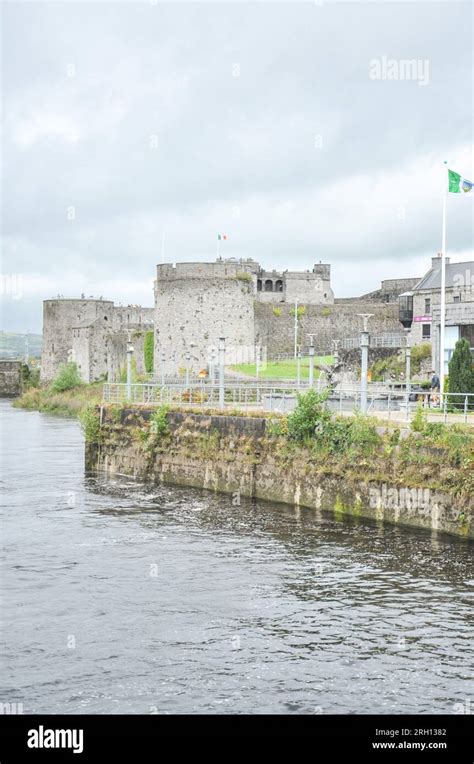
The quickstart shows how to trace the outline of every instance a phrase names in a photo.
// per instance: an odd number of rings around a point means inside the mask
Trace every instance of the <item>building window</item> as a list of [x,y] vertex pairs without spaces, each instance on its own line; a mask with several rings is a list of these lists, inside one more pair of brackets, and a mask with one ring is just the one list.
[[278,292],[283,292],[283,281],[281,280],[277,280],[275,283],[275,291]]
[[265,282],[265,292],[273,292],[273,284],[272,280],[268,279]]
[[453,300],[454,303],[460,303],[461,301],[461,295],[454,295]]
[[427,315],[431,315],[431,298],[425,298],[425,303],[424,314]]
[[422,324],[422,339],[426,340],[430,340],[431,338],[431,324]]
[[262,281],[261,279],[257,279],[257,291],[262,291]]

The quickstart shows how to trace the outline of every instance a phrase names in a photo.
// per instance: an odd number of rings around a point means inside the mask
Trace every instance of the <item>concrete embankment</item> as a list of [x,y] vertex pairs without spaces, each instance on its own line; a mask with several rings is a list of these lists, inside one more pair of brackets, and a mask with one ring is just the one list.
[[337,455],[320,453],[272,433],[272,423],[268,418],[212,415],[173,411],[167,413],[160,434],[151,422],[153,411],[142,409],[122,409],[101,407],[97,415],[100,426],[86,445],[86,469],[93,472],[128,475],[147,481],[189,486],[334,512],[338,516],[366,517],[414,527],[438,530],[466,538],[474,537],[474,500],[472,488],[472,467],[456,464],[457,457],[445,449],[426,445],[412,434],[401,441],[393,433],[379,444],[376,452],[365,456],[363,451]]

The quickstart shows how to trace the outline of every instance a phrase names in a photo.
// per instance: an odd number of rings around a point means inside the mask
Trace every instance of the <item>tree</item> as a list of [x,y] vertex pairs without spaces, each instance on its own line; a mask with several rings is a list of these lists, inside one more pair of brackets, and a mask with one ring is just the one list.
[[77,365],[76,363],[70,362],[60,366],[57,375],[51,385],[51,392],[62,392],[82,385],[82,382]]
[[[474,374],[473,361],[468,340],[463,338],[457,341],[455,347],[453,354],[449,363],[449,393],[468,393],[474,394]],[[459,407],[464,406],[464,400],[457,396],[453,402]]]
[[144,346],[144,361],[145,369],[146,373],[153,373],[154,355],[154,335],[153,331],[147,331],[145,335]]

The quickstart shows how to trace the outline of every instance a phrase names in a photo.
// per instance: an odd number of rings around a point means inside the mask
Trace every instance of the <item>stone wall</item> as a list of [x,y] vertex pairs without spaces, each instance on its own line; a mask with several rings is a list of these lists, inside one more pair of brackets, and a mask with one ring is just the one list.
[[89,324],[99,318],[107,321],[108,326],[112,327],[113,319],[113,302],[104,300],[86,299],[60,299],[45,300],[43,304],[43,345],[41,363],[41,383],[48,383],[52,381],[58,372],[59,366],[72,360],[73,328],[83,324]]
[[185,364],[185,356],[188,351],[191,357],[190,366],[191,373],[195,373],[208,365],[212,351],[218,347],[219,337],[225,336],[228,362],[238,362],[239,353],[246,357],[255,345],[254,322],[254,285],[250,267],[239,263],[229,263],[224,261],[213,263],[180,263],[175,266],[157,265],[157,279],[155,287],[155,374],[161,373],[161,355],[165,358],[165,374],[176,374]]
[[147,330],[146,326],[140,325],[133,327],[127,327],[126,331],[118,331],[108,335],[106,341],[107,363],[107,380],[113,382],[120,382],[121,378],[122,372],[126,370],[126,354],[129,332],[134,350],[132,360],[134,371],[137,375],[141,375],[146,374],[144,358],[144,342]]
[[288,456],[278,438],[267,438],[268,418],[210,416],[170,411],[168,418],[171,434],[151,450],[136,433],[150,417],[152,412],[148,410],[120,410],[118,418],[116,410],[103,408],[101,414],[103,440],[100,446],[86,446],[86,469],[113,475],[130,475],[143,480],[190,486],[296,505],[334,512],[340,516],[367,517],[415,527],[438,530],[462,536],[474,537],[474,496],[457,497],[446,490],[435,488],[417,471],[418,482],[415,486],[404,484],[396,463],[388,464],[382,478],[376,471],[376,466],[372,464],[362,471],[364,478],[338,472],[338,462],[321,464],[302,448]]
[[148,308],[138,305],[129,305],[125,306],[119,305],[114,305],[113,316],[113,326],[114,330],[122,330],[128,326],[147,325],[151,327],[153,326],[154,318],[154,307]]
[[[335,304],[326,306],[314,305],[304,305],[304,314],[298,319],[298,342],[306,349],[309,343],[308,335],[313,333],[316,349],[323,352],[331,352],[334,340],[359,336],[362,326],[362,320],[356,313],[370,313],[374,314],[369,323],[370,334],[389,333],[400,333],[400,324],[398,318],[398,305],[394,303],[389,304],[367,303],[357,300],[345,300],[340,302],[336,300]],[[258,343],[267,348],[267,354],[269,358],[279,353],[292,353],[294,348],[294,310],[292,306],[283,304],[277,306],[255,303],[255,336]]]
[[360,300],[373,300],[379,302],[397,302],[400,295],[405,292],[412,291],[420,280],[420,278],[404,278],[402,279],[392,279],[382,280],[380,289],[371,292],[361,296]]
[[0,359],[0,397],[15,397],[21,394],[22,388],[22,361],[18,360],[6,360]]

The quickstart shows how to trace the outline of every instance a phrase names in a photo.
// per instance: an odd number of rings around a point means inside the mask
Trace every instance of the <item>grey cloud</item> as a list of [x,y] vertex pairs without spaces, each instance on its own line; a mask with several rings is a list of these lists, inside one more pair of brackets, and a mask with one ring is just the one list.
[[[139,277],[146,286],[160,257],[161,233],[165,231],[167,260],[214,258],[216,231],[230,229],[228,255],[254,256],[269,266],[310,268],[314,259],[348,263],[344,278],[334,283],[336,294],[349,294],[355,287],[361,259],[372,263],[367,288],[373,288],[396,259],[405,271],[414,257],[429,257],[438,246],[440,219],[436,199],[423,199],[423,178],[405,178],[411,197],[403,224],[397,218],[397,205],[403,202],[403,183],[394,188],[391,178],[421,158],[449,159],[472,141],[472,28],[469,4],[448,3],[266,4],[26,3],[4,7],[4,102],[6,130],[2,145],[6,159],[3,204],[4,269],[44,274],[58,292],[62,269],[82,273],[83,283]],[[369,61],[382,56],[429,60],[430,84],[370,80]],[[356,178],[386,178],[385,199],[339,197],[338,188]],[[465,205],[452,211],[449,245],[460,251],[472,247],[472,218]],[[33,320],[29,302],[42,299],[33,295],[12,306],[10,321]],[[67,221],[68,206],[76,206],[76,221]],[[75,77],[67,77],[67,64],[76,66]],[[234,64],[240,65],[240,77],[232,76]],[[419,198],[413,195],[413,183],[419,184]],[[155,134],[159,147],[149,147]],[[323,146],[314,148],[318,134]]]

